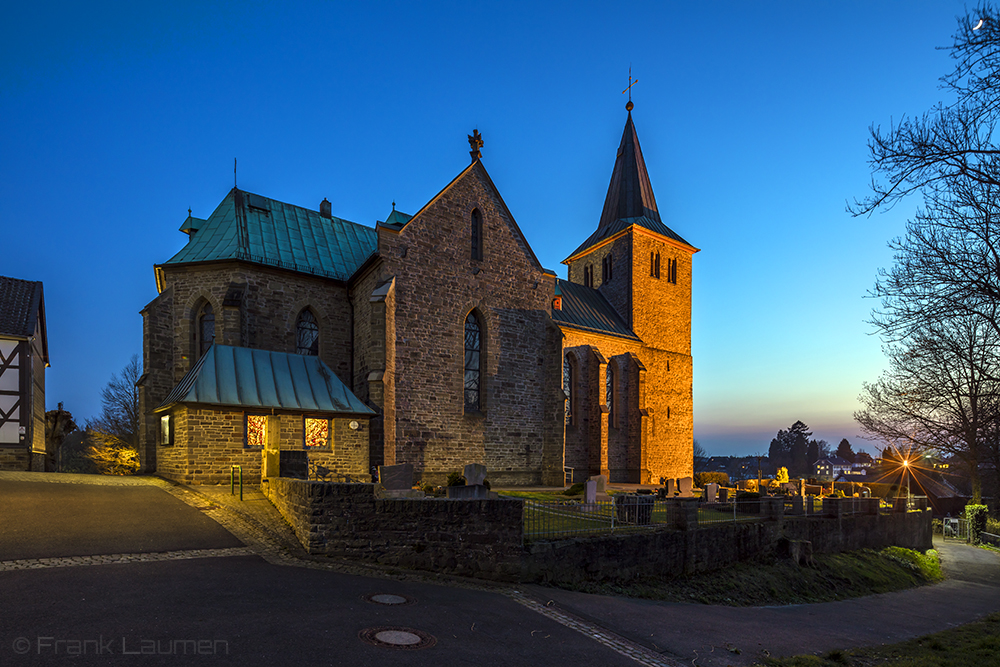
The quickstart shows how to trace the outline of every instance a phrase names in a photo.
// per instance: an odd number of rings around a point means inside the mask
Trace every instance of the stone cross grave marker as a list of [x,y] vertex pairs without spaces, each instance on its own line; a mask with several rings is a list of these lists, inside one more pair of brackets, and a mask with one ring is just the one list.
[[482,485],[487,475],[487,467],[482,464],[473,463],[465,465],[464,470],[464,475],[467,485],[471,486]]
[[411,490],[413,483],[413,464],[400,464],[389,466],[379,466],[379,483],[387,490]]

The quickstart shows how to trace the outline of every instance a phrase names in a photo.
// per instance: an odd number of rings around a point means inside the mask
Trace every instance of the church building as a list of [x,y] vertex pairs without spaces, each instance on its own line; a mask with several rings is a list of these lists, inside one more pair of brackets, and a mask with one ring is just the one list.
[[189,216],[180,228],[190,239],[176,255],[154,267],[158,295],[142,310],[144,371],[140,381],[142,469],[191,484],[227,481],[231,465],[240,464],[246,477],[260,474],[266,451],[296,449],[343,477],[358,479],[377,465],[411,463],[421,484],[438,484],[468,463],[486,464],[492,485],[559,485],[604,473],[613,482],[649,483],[693,474],[691,290],[693,246],[662,222],[645,166],[629,105],[626,122],[597,229],[567,257],[568,281],[540,264],[482,162],[479,132],[470,137],[472,162],[412,216],[395,210],[372,228],[336,217],[326,199],[315,211],[233,188],[207,220]]

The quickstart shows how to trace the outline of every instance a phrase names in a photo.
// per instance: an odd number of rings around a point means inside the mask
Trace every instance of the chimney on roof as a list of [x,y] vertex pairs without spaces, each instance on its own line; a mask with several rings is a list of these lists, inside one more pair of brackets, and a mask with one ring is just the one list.
[[325,197],[324,200],[320,203],[319,212],[321,216],[328,219],[332,219],[332,211],[331,204]]

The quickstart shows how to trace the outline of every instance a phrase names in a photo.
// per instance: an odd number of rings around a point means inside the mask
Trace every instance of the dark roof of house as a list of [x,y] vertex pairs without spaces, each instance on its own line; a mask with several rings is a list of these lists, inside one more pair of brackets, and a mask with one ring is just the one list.
[[212,345],[193,368],[188,372],[154,411],[163,411],[178,403],[204,404],[255,409],[276,409],[322,413],[337,413],[363,415],[375,415],[373,411],[354,395],[318,357],[222,345]]
[[630,328],[625,321],[599,290],[563,280],[556,279],[556,294],[562,297],[561,309],[552,311],[553,318],[558,325],[636,340],[641,340]]
[[8,277],[0,276],[0,335],[4,335],[22,338],[29,338],[34,335],[40,314],[42,318],[41,324],[44,335],[44,312],[43,287],[41,282],[24,280]]
[[815,464],[827,463],[834,466],[848,466],[852,465],[850,462],[843,458],[835,455],[831,455],[823,459],[818,460]]
[[169,265],[229,259],[237,259],[347,281],[378,248],[375,229],[335,217],[325,218],[318,212],[233,188],[207,220],[188,216],[180,229],[190,234],[188,244],[164,264]]
[[605,202],[597,230],[569,256],[573,257],[597,244],[634,224],[692,247],[689,243],[662,222],[645,165],[635,127],[629,111],[616,159]]

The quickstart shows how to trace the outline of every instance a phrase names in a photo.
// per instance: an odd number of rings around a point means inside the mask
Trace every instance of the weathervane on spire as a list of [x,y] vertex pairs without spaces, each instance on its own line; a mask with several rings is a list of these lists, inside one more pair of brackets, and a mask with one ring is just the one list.
[[473,134],[468,136],[468,140],[471,148],[470,154],[473,162],[481,158],[481,152],[480,150],[484,144],[481,134],[478,131],[478,129],[474,129]]
[[621,92],[623,94],[628,93],[629,97],[628,101],[626,105],[626,109],[630,112],[634,106],[631,100],[631,90],[632,86],[638,82],[638,78],[633,81],[631,74],[631,65],[629,68],[629,84],[627,88]]

